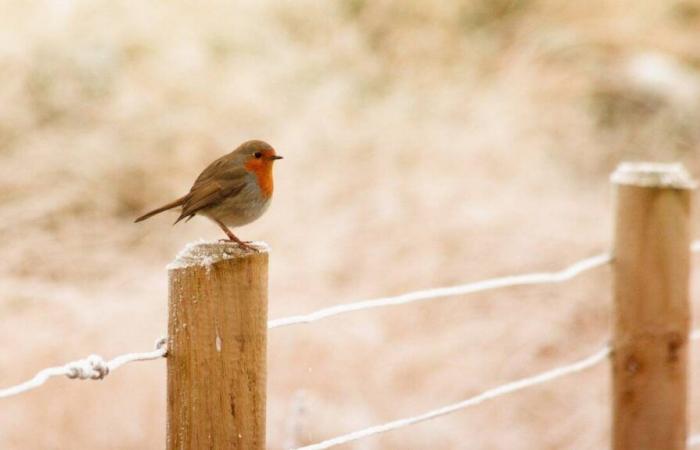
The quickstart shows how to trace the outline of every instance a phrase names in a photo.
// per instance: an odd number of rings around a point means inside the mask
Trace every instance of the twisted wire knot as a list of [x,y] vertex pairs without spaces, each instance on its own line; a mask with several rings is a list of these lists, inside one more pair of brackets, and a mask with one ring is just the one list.
[[100,355],[93,354],[84,359],[70,363],[64,366],[67,372],[66,376],[70,379],[79,379],[83,380],[87,379],[100,380],[109,374],[109,367],[105,361]]

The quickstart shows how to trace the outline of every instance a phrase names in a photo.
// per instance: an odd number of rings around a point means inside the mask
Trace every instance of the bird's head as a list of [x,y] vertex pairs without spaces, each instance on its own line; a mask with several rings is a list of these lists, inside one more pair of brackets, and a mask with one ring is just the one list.
[[235,153],[239,154],[246,169],[251,172],[258,173],[265,171],[269,171],[276,160],[282,159],[282,156],[277,155],[273,147],[264,141],[256,140],[250,140],[240,145],[235,151]]
[[273,163],[277,160],[282,159],[282,156],[277,155],[273,147],[265,142],[258,140],[251,140],[240,145],[234,152],[239,159],[247,171],[255,175],[259,186],[266,196],[271,196],[273,190],[272,169]]

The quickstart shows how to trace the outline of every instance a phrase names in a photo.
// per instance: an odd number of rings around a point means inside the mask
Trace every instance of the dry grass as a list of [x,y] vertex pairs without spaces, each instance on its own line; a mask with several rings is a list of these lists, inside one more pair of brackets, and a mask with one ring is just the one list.
[[[146,348],[165,330],[165,265],[188,240],[220,237],[216,227],[200,219],[171,229],[169,216],[136,225],[130,223],[139,212],[182,193],[204,165],[249,137],[268,139],[287,157],[278,167],[276,199],[266,218],[240,232],[246,238],[266,239],[275,249],[271,264],[271,317],[278,317],[344,301],[516,272],[555,268],[606,248],[610,240],[610,199],[607,175],[620,159],[681,160],[700,175],[700,39],[699,1],[634,1],[475,0],[450,2],[367,0],[199,2],[54,1],[4,2],[0,2],[0,196],[3,244],[0,272],[0,342],[0,379],[3,385],[23,379],[37,369],[95,352],[107,355]],[[296,426],[300,444],[459,400],[480,390],[585,356],[608,338],[609,276],[604,270],[559,287],[517,289],[339,318],[315,325],[274,331],[270,337],[269,448],[280,449]],[[0,449],[127,449],[164,448],[164,371],[162,362],[129,367],[100,383],[55,381],[38,391],[2,402]],[[592,449],[606,446],[608,429],[607,370],[601,368],[472,410],[350,446],[359,449]]]

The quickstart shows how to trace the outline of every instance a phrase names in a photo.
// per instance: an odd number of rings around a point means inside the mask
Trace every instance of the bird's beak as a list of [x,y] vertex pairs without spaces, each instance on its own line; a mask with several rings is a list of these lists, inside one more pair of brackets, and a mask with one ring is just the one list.
[[283,157],[278,155],[275,155],[270,157],[271,160],[278,160],[283,159]]

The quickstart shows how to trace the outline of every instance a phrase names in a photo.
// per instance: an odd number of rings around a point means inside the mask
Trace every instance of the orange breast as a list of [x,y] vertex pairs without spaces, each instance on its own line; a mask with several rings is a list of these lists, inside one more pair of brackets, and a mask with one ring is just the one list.
[[245,164],[245,168],[256,176],[257,181],[262,193],[267,197],[271,197],[274,189],[272,171],[272,162],[254,159]]

